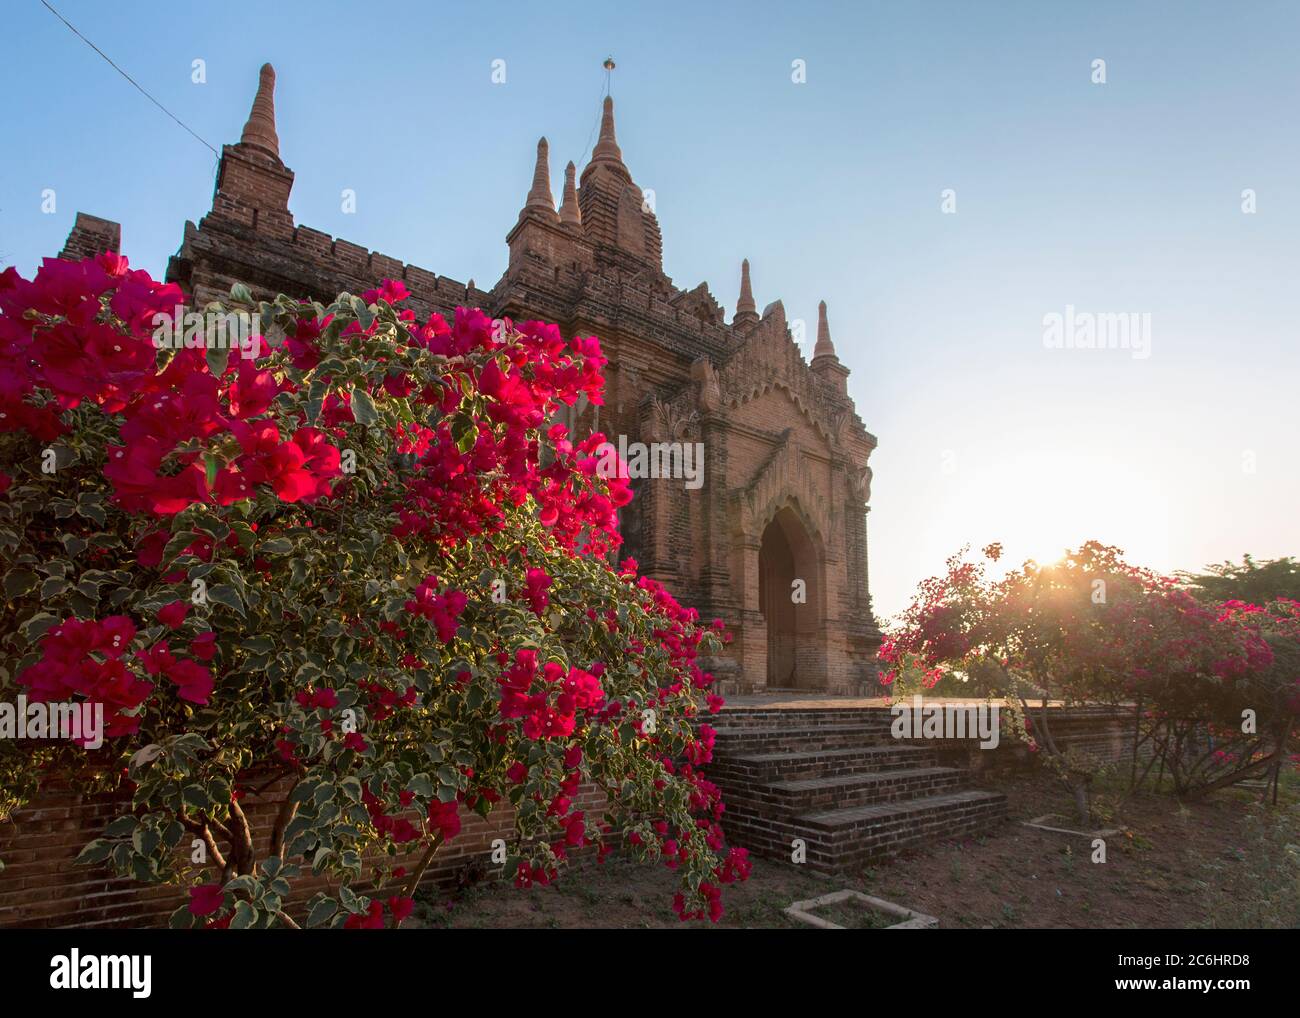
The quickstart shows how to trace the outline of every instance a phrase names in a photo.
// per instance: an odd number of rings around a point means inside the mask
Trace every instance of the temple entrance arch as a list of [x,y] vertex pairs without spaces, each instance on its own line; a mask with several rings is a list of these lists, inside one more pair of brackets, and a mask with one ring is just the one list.
[[825,685],[823,652],[818,647],[824,603],[823,566],[815,544],[799,516],[787,505],[778,511],[763,530],[759,552],[759,604],[766,627],[766,684],[768,688],[821,688]]

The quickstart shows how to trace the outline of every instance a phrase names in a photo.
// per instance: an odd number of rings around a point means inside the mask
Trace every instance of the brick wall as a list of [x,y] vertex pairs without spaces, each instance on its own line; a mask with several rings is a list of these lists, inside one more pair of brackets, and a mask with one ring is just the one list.
[[[1121,764],[1131,759],[1134,741],[1132,709],[1109,707],[1074,707],[1050,710],[1049,722],[1054,740],[1061,750],[1085,753],[1104,764]],[[1007,728],[1003,725],[1001,741],[995,749],[981,749],[975,740],[960,742],[948,741],[940,743],[940,761],[976,772],[1001,772],[1029,769],[1038,765],[1041,760],[1024,744],[1010,740]],[[1152,745],[1148,742],[1140,751],[1140,756],[1149,757]],[[1037,711],[1031,704],[1030,721],[1034,721]]]
[[[0,873],[0,927],[164,927],[171,913],[189,898],[184,886],[151,887],[114,876],[106,865],[75,865],[74,860],[85,844],[99,836],[109,821],[129,810],[129,798],[108,795],[90,796],[66,792],[44,794],[0,825],[0,858],[6,866]],[[501,807],[486,820],[462,809],[462,833],[438,850],[421,884],[453,887],[462,882],[469,882],[491,873],[490,846],[493,839],[507,836],[513,825],[513,810]],[[254,830],[261,834],[256,843],[262,858],[267,855],[271,825],[285,793],[282,785],[240,800]],[[300,919],[293,909],[327,886],[323,877],[300,880],[290,902],[290,912]],[[580,790],[573,808],[597,815],[604,806],[601,792],[588,786]],[[214,871],[197,868],[186,885],[217,879]],[[398,862],[413,870],[422,848]]]
[[94,257],[104,252],[120,252],[121,227],[118,223],[100,218],[83,212],[78,212],[73,227],[59,257],[68,260],[81,260],[88,257]]

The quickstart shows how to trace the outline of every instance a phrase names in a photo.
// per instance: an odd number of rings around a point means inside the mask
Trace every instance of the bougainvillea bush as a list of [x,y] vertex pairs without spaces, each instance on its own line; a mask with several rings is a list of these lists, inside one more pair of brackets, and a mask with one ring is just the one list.
[[[1185,610],[1213,613],[1214,625],[1241,634],[1244,654],[1218,654],[1200,674],[1200,682],[1169,683],[1168,661],[1177,659],[1169,652],[1141,671],[1137,685],[1141,737],[1152,742],[1153,756],[1138,781],[1144,780],[1158,760],[1162,774],[1168,772],[1177,794],[1193,798],[1243,779],[1267,776],[1276,802],[1279,777],[1300,718],[1300,602],[1282,597],[1259,606],[1234,599],[1214,606],[1190,608],[1188,591],[1172,588],[1163,593]],[[1152,678],[1166,683],[1166,689],[1150,689]]]
[[[81,853],[142,881],[190,885],[173,926],[394,925],[410,912],[413,891],[437,847],[456,838],[467,815],[515,807],[506,873],[522,886],[548,882],[579,847],[620,847],[681,872],[675,910],[684,918],[720,916],[720,886],[748,873],[744,851],[723,846],[719,792],[698,770],[710,760],[713,732],[704,719],[721,705],[700,662],[725,636],[617,556],[617,509],[631,497],[623,481],[596,476],[597,434],[576,441],[552,421],[560,407],[600,403],[603,359],[595,338],[564,339],[553,325],[495,320],[474,309],[418,323],[399,282],[325,305],[284,297],[261,303],[236,284],[225,307],[255,317],[262,338],[248,353],[195,343],[160,350],[155,329],[183,295],[109,254],[77,263],[48,259],[31,282],[9,269],[0,278],[0,556],[7,605],[0,633],[0,700],[103,703],[107,739],[96,749],[61,741],[0,741],[0,785],[8,811],[43,787],[130,792],[132,806]],[[289,791],[272,827],[255,830],[240,801],[277,780]],[[330,890],[290,907],[295,882],[310,873],[328,878]],[[572,804],[582,784],[603,790],[606,808],[586,815]]]
[[[885,686],[935,688],[957,676],[978,678],[981,692],[1007,699],[1012,725],[1072,792],[1081,823],[1090,819],[1089,789],[1102,763],[1096,756],[1057,741],[1051,727],[1051,705],[1115,705],[1134,710],[1136,740],[1153,739],[1155,756],[1186,776],[1203,775],[1206,785],[1223,784],[1229,769],[1260,768],[1282,758],[1300,702],[1300,673],[1280,662],[1274,649],[1296,634],[1281,608],[1272,613],[1238,603],[1206,607],[1171,579],[1127,563],[1118,549],[1090,541],[1053,563],[1027,562],[994,582],[986,571],[1001,555],[1000,545],[990,545],[978,562],[954,555],[944,576],[929,579],[880,651]],[[1198,755],[1187,741],[1193,731],[1220,741]],[[1175,778],[1180,793],[1192,786]]]

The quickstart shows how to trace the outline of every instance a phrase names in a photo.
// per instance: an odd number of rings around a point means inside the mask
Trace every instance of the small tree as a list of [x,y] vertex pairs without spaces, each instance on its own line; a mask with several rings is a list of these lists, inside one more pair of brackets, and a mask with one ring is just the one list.
[[1229,561],[1206,566],[1201,573],[1179,572],[1177,577],[1198,598],[1213,605],[1234,600],[1256,605],[1267,605],[1279,599],[1300,600],[1300,563],[1289,556],[1260,562],[1247,553],[1239,564]]
[[[0,780],[7,812],[44,785],[131,792],[131,807],[81,854],[144,881],[193,884],[174,925],[380,925],[400,922],[438,846],[458,836],[464,814],[514,806],[509,872],[521,886],[548,882],[575,848],[623,844],[682,873],[675,908],[683,918],[721,915],[720,886],[747,873],[744,851],[723,848],[719,791],[699,771],[710,759],[713,732],[699,714],[722,706],[697,662],[724,638],[628,562],[615,569],[616,509],[631,497],[623,481],[596,475],[597,434],[578,441],[549,421],[559,407],[601,402],[603,358],[595,338],[564,340],[553,325],[496,321],[475,310],[417,323],[400,282],[324,305],[285,297],[257,303],[242,285],[207,313],[250,315],[264,339],[244,351],[205,345],[202,325],[170,349],[153,333],[183,296],[111,254],[78,263],[47,260],[31,282],[9,269],[0,278],[0,559],[8,605],[0,629],[0,696],[103,705],[107,739],[100,748],[0,740]],[[270,828],[256,831],[240,802],[275,781],[288,793]],[[332,882],[295,916],[287,898],[307,869]],[[572,802],[584,782],[605,793],[604,816],[585,816]],[[420,863],[404,872],[393,857],[422,844]]]

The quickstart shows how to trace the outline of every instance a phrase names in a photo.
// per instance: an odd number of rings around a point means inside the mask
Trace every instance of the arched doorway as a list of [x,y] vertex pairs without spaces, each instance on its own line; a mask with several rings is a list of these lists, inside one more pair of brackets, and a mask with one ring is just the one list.
[[820,573],[815,547],[798,515],[787,506],[779,511],[763,531],[759,554],[759,602],[767,630],[766,680],[768,688],[817,688],[824,684],[824,676],[814,674],[817,655],[813,646],[820,607]]

